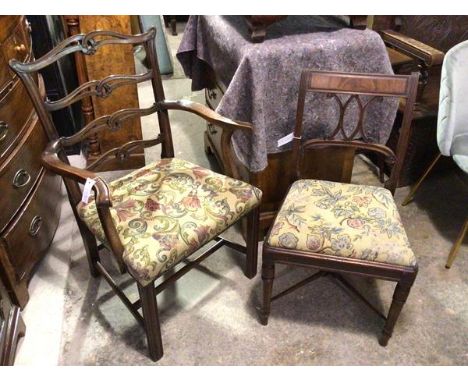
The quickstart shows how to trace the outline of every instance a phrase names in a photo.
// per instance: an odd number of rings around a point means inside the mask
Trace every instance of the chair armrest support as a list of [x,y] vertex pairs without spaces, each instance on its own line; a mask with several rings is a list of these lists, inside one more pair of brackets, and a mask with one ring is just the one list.
[[49,143],[46,148],[41,157],[41,160],[44,167],[61,176],[67,178],[74,180],[82,184],[84,184],[88,178],[95,180],[94,189],[97,207],[102,206],[111,207],[110,193],[106,182],[100,178],[97,174],[91,171],[74,167],[64,162],[59,158],[58,153],[61,147],[61,142],[59,138]]
[[186,100],[178,100],[174,101],[166,100],[162,100],[158,104],[162,110],[181,110],[193,113],[201,117],[211,124],[216,125],[222,128],[221,141],[221,145],[223,160],[225,174],[240,180],[240,175],[235,163],[235,155],[232,148],[231,139],[232,135],[237,129],[249,133],[253,133],[253,127],[252,123],[235,121],[228,118],[224,117],[202,104]]
[[235,130],[237,129],[250,132],[252,131],[253,127],[252,123],[235,121],[228,118],[224,117],[202,104],[186,100],[178,100],[174,101],[170,100],[165,100],[158,103],[163,110],[181,110],[193,113],[199,116],[209,122],[222,128],[227,129]]
[[428,45],[392,30],[384,30],[379,32],[385,44],[411,57],[419,60],[427,67],[441,65],[444,58],[444,53]]
[[[84,184],[88,178],[92,179],[96,182],[93,186],[97,211],[107,241],[111,247],[112,253],[116,259],[119,270],[123,273],[126,267],[123,261],[123,255],[124,249],[111,216],[110,208],[112,205],[109,188],[106,182],[95,173],[91,171],[74,167],[60,159],[59,153],[62,148],[62,139],[60,138],[49,143],[46,148],[41,157],[42,164],[49,170],[65,178]],[[79,193],[78,185],[74,193]],[[75,212],[76,206],[72,206]]]

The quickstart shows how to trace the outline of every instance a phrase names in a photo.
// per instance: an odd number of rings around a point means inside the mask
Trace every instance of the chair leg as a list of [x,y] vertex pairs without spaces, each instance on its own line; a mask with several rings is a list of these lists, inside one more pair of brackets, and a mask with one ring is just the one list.
[[258,240],[259,218],[259,209],[260,208],[256,207],[248,214],[247,219],[246,255],[246,263],[244,272],[247,277],[251,280],[257,274],[258,252]]
[[458,253],[458,251],[461,245],[462,244],[468,230],[468,219],[466,219],[462,228],[455,242],[452,247],[448,257],[447,262],[445,266],[448,270],[451,267]]
[[89,269],[90,269],[90,274],[94,277],[98,277],[100,274],[96,265],[96,263],[100,260],[99,256],[99,252],[96,240],[94,236],[79,218],[76,219],[83,241],[87,257]]
[[439,153],[423,174],[418,180],[414,186],[413,186],[408,194],[402,203],[402,206],[405,206],[410,203],[413,199],[417,191],[424,180],[428,175],[429,173],[438,161],[442,155],[443,154]]
[[163,355],[163,350],[160,327],[157,303],[154,287],[154,283],[150,283],[148,286],[143,287],[138,284],[138,288],[141,301],[142,304],[143,316],[149,351],[150,358],[154,361],[161,359]]
[[264,259],[262,267],[263,292],[263,304],[260,315],[260,321],[262,325],[267,325],[271,307],[271,301],[275,269],[274,263],[266,262]]
[[410,291],[411,287],[411,283],[399,281],[394,291],[392,303],[390,307],[383,331],[381,336],[379,339],[379,344],[382,346],[386,346],[389,340],[392,335],[395,324],[406,301]]

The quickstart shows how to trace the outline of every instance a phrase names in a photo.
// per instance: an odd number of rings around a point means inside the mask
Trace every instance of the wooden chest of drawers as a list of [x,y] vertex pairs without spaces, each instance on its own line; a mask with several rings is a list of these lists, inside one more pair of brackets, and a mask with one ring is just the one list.
[[37,264],[41,259],[50,243],[57,228],[61,205],[49,195],[57,195],[61,182],[59,178],[50,174],[41,166],[40,155],[48,140],[24,88],[20,81],[9,68],[8,61],[13,57],[24,61],[32,59],[29,28],[24,16],[0,16],[0,191],[0,277],[14,304],[24,307],[29,299],[27,285]]

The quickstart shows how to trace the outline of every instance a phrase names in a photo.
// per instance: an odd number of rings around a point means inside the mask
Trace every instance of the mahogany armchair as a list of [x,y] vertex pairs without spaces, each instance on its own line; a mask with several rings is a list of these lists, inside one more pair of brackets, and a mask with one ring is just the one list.
[[[232,152],[230,138],[235,130],[251,131],[252,126],[248,123],[237,122],[223,117],[203,105],[184,100],[168,102],[165,98],[154,47],[155,28],[151,28],[147,33],[131,36],[108,31],[98,31],[71,36],[41,58],[27,64],[13,60],[9,64],[23,82],[51,141],[41,157],[45,167],[63,177],[70,201],[85,247],[91,274],[95,276],[102,275],[135,318],[145,328],[151,360],[157,361],[163,353],[156,295],[204,259],[224,245],[246,253],[245,274],[251,279],[257,272],[258,224],[258,207],[261,197],[261,191],[250,185],[203,168],[184,160],[175,159],[168,110],[180,110],[193,113],[222,128],[224,153],[228,162]],[[107,44],[141,44],[146,51],[150,71],[135,75],[113,75],[84,83],[62,99],[52,101],[42,99],[36,84],[32,79],[38,71],[69,54],[90,55]],[[151,80],[154,97],[153,105],[146,108],[126,108],[98,118],[88,124],[78,133],[69,137],[59,137],[49,113],[89,97],[108,97],[117,88]],[[64,152],[66,147],[85,141],[90,136],[106,129],[114,131],[125,127],[125,121],[130,118],[138,118],[157,112],[160,132],[155,139],[130,141],[118,148],[109,150],[84,169],[71,166]],[[133,150],[151,146],[161,144],[161,159],[108,184],[95,171],[110,161],[124,162]],[[122,272],[127,272],[137,283],[140,299],[132,303],[111,277],[101,261],[99,249],[107,247]],[[243,217],[247,218],[247,246],[221,239],[220,234]],[[215,241],[211,247],[191,261],[185,259],[210,241]],[[85,184],[85,189],[91,185],[94,196],[83,200],[79,183]],[[169,269],[171,274],[155,287],[155,282]],[[183,260],[188,264],[177,270],[173,269]],[[96,238],[102,243],[98,247]]]
[[[417,260],[411,249],[392,196],[398,183],[398,177],[406,147],[418,82],[418,75],[403,76],[337,73],[305,70],[302,74],[294,134],[292,157],[295,168],[292,185],[264,242],[262,271],[263,287],[263,306],[261,312],[261,323],[267,326],[272,301],[284,296],[322,276],[331,276],[353,292],[385,321],[379,343],[385,347],[392,334],[395,323],[406,300],[417,274]],[[369,151],[387,158],[393,163],[391,175],[385,184],[385,188],[301,178],[301,170],[304,166],[305,151],[339,146]],[[367,138],[365,124],[366,109],[383,97],[400,97],[406,100],[399,144],[396,152]],[[306,97],[310,93],[325,96],[335,103],[341,114],[336,127],[319,139],[307,139],[303,137],[303,116]],[[343,275],[352,275],[393,281],[397,283],[388,315],[384,315],[348,282]],[[315,269],[316,273],[272,297],[276,263]],[[357,116],[355,124],[344,118],[354,103]]]

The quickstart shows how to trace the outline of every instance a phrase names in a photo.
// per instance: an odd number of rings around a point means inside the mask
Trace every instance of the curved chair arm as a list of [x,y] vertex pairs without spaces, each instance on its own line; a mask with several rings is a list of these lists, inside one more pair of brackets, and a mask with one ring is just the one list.
[[[91,171],[75,167],[68,164],[61,160],[58,154],[62,147],[62,142],[60,138],[49,143],[46,148],[41,157],[42,164],[49,170],[65,178],[84,184],[88,178],[95,181],[93,188],[95,196],[95,200],[99,218],[107,241],[111,247],[111,253],[114,254],[120,271],[124,272],[126,268],[122,258],[124,249],[111,215],[110,208],[112,205],[109,188],[106,182],[95,173]],[[76,205],[71,207],[76,210]]]
[[88,178],[95,180],[93,188],[95,192],[96,202],[96,206],[111,206],[110,193],[106,182],[100,178],[97,174],[91,171],[72,166],[64,162],[59,158],[58,153],[61,147],[61,140],[57,139],[49,143],[43,153],[42,152],[41,160],[44,167],[61,176],[78,182],[84,184]]
[[222,128],[223,130],[221,136],[221,145],[224,167],[225,165],[224,172],[229,176],[240,179],[239,171],[235,163],[235,155],[231,143],[231,138],[234,131],[239,130],[250,133],[254,132],[252,123],[235,121],[228,118],[224,117],[202,104],[186,100],[177,100],[175,101],[165,100],[158,103],[161,109],[166,110],[180,110],[193,113],[201,117],[207,121]]
[[379,32],[384,42],[389,46],[413,58],[420,60],[427,67],[441,65],[444,57],[444,53],[430,46],[419,41],[392,30],[384,30]]
[[201,117],[211,123],[221,127],[234,130],[239,129],[245,131],[252,131],[253,127],[252,123],[235,121],[228,118],[222,116],[204,105],[199,103],[186,100],[178,100],[174,101],[170,100],[165,100],[158,103],[163,110],[181,110],[193,113]]

